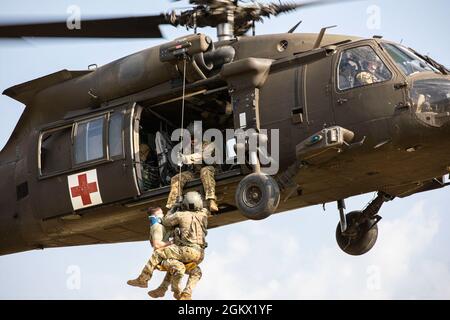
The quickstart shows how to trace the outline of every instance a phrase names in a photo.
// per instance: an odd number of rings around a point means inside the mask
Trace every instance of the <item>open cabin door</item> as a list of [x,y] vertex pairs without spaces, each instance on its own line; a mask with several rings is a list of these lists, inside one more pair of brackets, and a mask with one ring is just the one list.
[[136,197],[139,193],[134,166],[135,150],[133,140],[133,131],[136,108],[136,104],[125,104],[106,110],[88,114],[45,127],[41,130],[38,141],[38,179],[35,198],[38,207],[36,211],[40,218],[45,219],[73,214],[88,214],[89,209]]

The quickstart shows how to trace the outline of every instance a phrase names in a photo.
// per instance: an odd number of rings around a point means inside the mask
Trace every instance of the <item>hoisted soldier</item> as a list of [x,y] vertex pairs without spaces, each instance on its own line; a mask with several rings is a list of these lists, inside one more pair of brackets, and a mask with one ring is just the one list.
[[[156,216],[150,218],[151,222],[150,239],[152,246],[155,250],[166,247],[169,244],[178,243],[179,232],[179,228],[167,228],[162,225],[163,211],[158,207],[156,210]],[[200,280],[202,275],[200,267],[195,263],[186,264],[186,272],[189,276],[186,288],[187,292],[191,292],[196,283]],[[159,298],[164,297],[170,286],[172,281],[172,276],[170,272],[167,272],[161,284],[155,289],[148,292],[149,296],[153,298]],[[191,297],[183,296],[183,300]],[[173,214],[171,211],[167,215]],[[174,240],[169,241],[170,237]]]
[[[160,265],[170,272],[172,290],[176,299],[186,300],[191,299],[193,289],[201,277],[201,271],[198,265],[203,261],[204,255],[204,250],[207,245],[205,240],[207,233],[208,210],[203,208],[203,201],[199,192],[188,192],[184,197],[182,211],[167,215],[161,220],[166,227],[179,229],[179,234],[175,239],[175,244],[156,250],[144,268],[141,274],[137,279],[129,281],[128,284],[133,285],[147,283],[151,279],[153,272],[158,265]],[[196,264],[196,268],[192,270],[187,284],[184,290],[181,290],[181,280],[186,272],[186,264]]]
[[[187,182],[194,180],[195,176],[194,174],[199,172],[205,193],[205,199],[207,200],[210,212],[215,212],[219,211],[217,203],[215,189],[216,184],[215,179],[215,167],[211,165],[202,166],[203,158],[203,154],[212,155],[216,147],[214,142],[203,142],[202,148],[203,152],[194,153],[189,155],[181,155],[181,162],[186,165],[191,166],[191,170],[187,170],[173,176],[171,180],[171,189],[166,206],[169,210],[174,206],[184,187]],[[191,136],[191,142],[194,147],[197,143],[194,123],[191,123],[187,128]],[[202,134],[201,132],[197,132],[197,134]]]

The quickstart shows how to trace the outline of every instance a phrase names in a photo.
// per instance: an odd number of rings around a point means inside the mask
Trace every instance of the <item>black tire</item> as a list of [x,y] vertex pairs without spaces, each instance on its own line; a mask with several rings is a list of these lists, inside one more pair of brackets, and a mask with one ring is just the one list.
[[239,184],[236,190],[235,199],[237,207],[246,218],[253,220],[262,220],[268,217],[276,211],[280,200],[280,191],[277,182],[270,176],[257,173],[253,173],[246,176]]
[[353,236],[342,235],[340,224],[338,223],[336,231],[336,239],[339,246],[344,252],[350,255],[357,256],[363,255],[372,249],[376,242],[378,235],[378,226],[374,225],[374,220],[368,220],[364,222],[357,226],[356,224],[361,214],[361,211],[356,211],[348,213],[346,216],[348,229],[349,231],[353,228],[353,232],[354,230]]

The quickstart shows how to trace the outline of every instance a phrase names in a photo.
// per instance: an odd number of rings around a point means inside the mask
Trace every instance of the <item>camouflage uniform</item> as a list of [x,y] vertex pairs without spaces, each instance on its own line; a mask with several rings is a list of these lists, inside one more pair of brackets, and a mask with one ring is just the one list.
[[176,244],[161,249],[155,250],[153,254],[143,270],[140,277],[148,282],[151,279],[154,269],[160,264],[169,271],[172,277],[171,282],[173,293],[178,298],[182,293],[190,296],[192,289],[201,278],[201,270],[197,268],[193,270],[185,290],[181,291],[180,283],[183,276],[186,272],[185,264],[193,262],[198,264],[203,260],[204,254],[204,249],[206,246],[205,238],[207,233],[207,222],[208,212],[205,208],[201,210],[193,212],[189,211],[180,211],[167,216],[163,220],[163,224],[168,227],[173,227],[178,226],[180,230],[180,234]]
[[[167,242],[170,237],[174,237],[175,244],[179,243],[179,229],[169,229],[166,233],[166,228],[161,224],[156,224],[151,227],[150,237],[150,241],[152,244],[153,239],[162,241]],[[193,264],[193,268],[189,265],[185,265],[186,272],[189,276],[187,284],[184,290],[186,292],[190,295],[192,294],[192,290],[201,278],[202,274],[201,270],[198,264],[200,264],[203,259],[203,256],[197,263]],[[149,294],[152,298],[159,298],[164,296],[172,282],[172,276],[170,268],[171,263],[166,263],[163,261],[160,266],[166,270],[166,274],[162,282],[159,287],[155,289],[150,291]]]
[[[150,231],[149,239],[152,246],[154,240],[168,242],[173,232],[165,230],[167,229],[160,223],[158,223],[151,226]],[[169,273],[167,273],[159,287],[156,289],[151,291],[149,294],[152,293],[151,296],[155,298],[164,296],[170,285],[171,277]]]
[[[200,172],[200,176],[205,192],[205,199],[216,201],[215,186],[216,186],[215,177],[215,170],[214,166],[203,166],[197,163],[202,161],[203,157],[202,153],[195,153],[190,155],[183,155],[183,162],[186,164],[193,164],[194,172]],[[184,187],[187,182],[194,180],[195,177],[193,172],[189,171],[185,171],[180,174],[173,176],[171,180],[171,188],[166,207],[170,210],[176,202],[180,189],[182,193]],[[210,154],[215,147],[214,143],[203,143],[203,153]]]

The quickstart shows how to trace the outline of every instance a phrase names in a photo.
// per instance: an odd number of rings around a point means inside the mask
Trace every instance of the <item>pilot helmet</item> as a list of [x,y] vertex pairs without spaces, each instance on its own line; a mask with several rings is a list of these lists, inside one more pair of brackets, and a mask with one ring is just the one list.
[[380,62],[377,60],[366,60],[368,61],[364,61],[363,64],[364,69],[368,71],[374,71],[380,68]]
[[203,201],[201,196],[200,193],[199,193],[195,191],[191,191],[186,193],[183,199],[183,209],[186,210],[195,211],[199,211],[203,209]]
[[340,72],[344,72],[348,71],[349,72],[353,71],[353,67],[349,62],[348,60],[343,60],[341,64],[340,65]]

